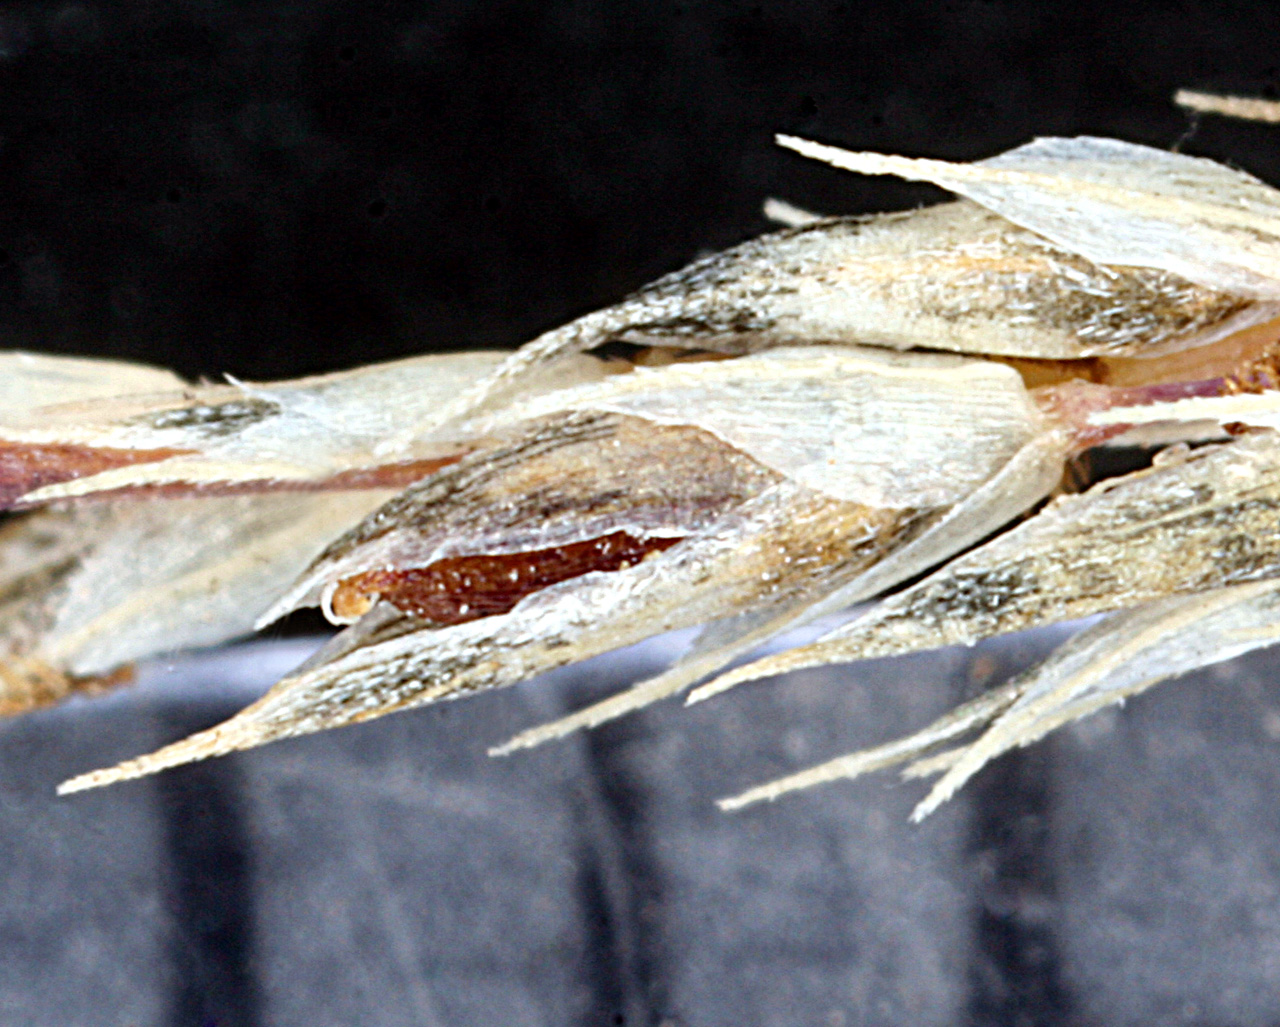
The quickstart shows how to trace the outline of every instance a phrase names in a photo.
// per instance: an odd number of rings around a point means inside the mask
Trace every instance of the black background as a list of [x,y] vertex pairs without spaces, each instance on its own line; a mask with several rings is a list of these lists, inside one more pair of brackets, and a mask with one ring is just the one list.
[[[1280,8],[1264,5],[1116,3],[1068,6],[988,2],[746,4],[484,0],[259,3],[9,4],[0,9],[0,346],[125,356],[170,364],[188,374],[282,377],[434,349],[513,346],[693,258],[766,229],[759,205],[771,193],[828,214],[892,208],[934,198],[927,188],[845,175],[775,149],[771,135],[781,130],[862,148],[964,159],[990,154],[1041,134],[1099,133],[1169,147],[1187,132],[1188,120],[1169,100],[1179,85],[1273,95],[1280,84]],[[1280,132],[1207,119],[1187,146],[1280,180]]]

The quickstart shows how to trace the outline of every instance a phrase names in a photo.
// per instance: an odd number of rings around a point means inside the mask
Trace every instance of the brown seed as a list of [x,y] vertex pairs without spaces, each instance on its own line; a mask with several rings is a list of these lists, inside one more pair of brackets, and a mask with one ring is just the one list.
[[682,540],[677,537],[638,538],[621,531],[596,538],[546,549],[499,555],[473,555],[441,559],[426,567],[366,572],[340,581],[329,602],[336,617],[348,622],[364,614],[380,596],[404,612],[445,626],[509,612],[523,597],[560,582],[594,571],[617,571],[634,565],[651,553],[660,552]]

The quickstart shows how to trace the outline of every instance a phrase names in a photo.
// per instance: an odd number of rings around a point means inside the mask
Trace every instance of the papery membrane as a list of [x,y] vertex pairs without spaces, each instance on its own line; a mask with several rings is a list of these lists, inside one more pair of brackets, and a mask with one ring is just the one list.
[[509,613],[437,629],[378,607],[351,628],[353,643],[339,637],[329,655],[278,683],[264,698],[224,724],[153,754],[67,783],[64,792],[91,787],[269,741],[361,721],[393,711],[510,684],[671,629],[714,620],[784,593],[819,589],[835,568],[875,562],[891,542],[903,516],[831,500],[788,481],[769,488],[711,529],[623,571],[588,574],[530,595]]
[[251,632],[254,620],[273,595],[313,557],[325,538],[351,524],[388,497],[386,492],[364,491],[350,493],[227,497],[152,503],[124,502],[37,511],[17,518],[0,529],[0,665],[15,660],[40,663],[55,673],[84,678],[108,673],[124,663],[183,648],[217,643]]
[[[1014,747],[1028,745],[1060,726],[1139,693],[1160,682],[1280,641],[1280,584],[1266,580],[1215,590],[1203,595],[1173,597],[1114,614],[1074,636],[1038,666],[970,700],[914,734],[835,759],[721,801],[721,808],[734,809],[832,781],[853,779],[874,771],[912,761],[907,777],[944,775],[912,814],[917,822],[932,812],[990,760]],[[976,740],[938,751],[973,731],[981,731]]]
[[1206,447],[1133,475],[1104,482],[1084,494],[1060,498],[1035,517],[957,559],[915,585],[885,600],[868,614],[811,644],[741,667],[704,687],[709,694],[741,682],[811,666],[899,654],[959,643],[970,644],[993,635],[1247,581],[1280,576],[1280,537],[1273,528],[1280,509],[1280,435],[1259,431],[1224,445]]
[[672,365],[658,369],[640,368],[595,384],[548,394],[520,406],[521,418],[564,408],[614,411],[670,425],[688,425],[709,431],[769,468],[833,497],[880,507],[949,506],[992,477],[1045,424],[1015,370],[999,364],[940,354],[899,354],[866,347],[782,348],[729,361]]
[[[139,461],[88,473],[74,472],[70,479],[37,487],[14,498],[26,504],[141,486],[246,483],[320,484],[335,477],[453,456],[465,443],[457,438],[438,439],[433,431],[450,399],[500,364],[505,354],[482,352],[428,356],[284,383],[201,386],[166,392],[117,394],[83,402],[58,402],[56,390],[51,401],[19,410],[0,410],[0,483],[3,487],[4,450],[21,457],[23,447],[64,447],[90,465],[97,453],[124,463],[136,452]],[[371,484],[377,485],[377,473],[368,473]]]
[[974,165],[848,151],[782,135],[779,144],[838,167],[867,174],[886,174],[929,182],[964,196],[1095,264],[1160,268],[1208,288],[1271,301],[1280,300],[1280,192],[1250,175],[1205,159],[1106,138],[1042,138]]

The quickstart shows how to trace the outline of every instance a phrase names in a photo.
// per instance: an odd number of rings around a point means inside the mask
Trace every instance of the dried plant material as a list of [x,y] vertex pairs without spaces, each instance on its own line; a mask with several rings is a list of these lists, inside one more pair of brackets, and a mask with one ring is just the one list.
[[[1137,694],[1163,681],[1280,641],[1280,583],[1261,581],[1211,591],[1203,595],[1174,597],[1115,614],[1080,632],[1039,666],[963,704],[919,732],[878,747],[847,755],[719,802],[722,809],[735,810],[759,801],[772,801],[789,792],[838,780],[848,780],[910,761],[904,777],[944,776],[911,814],[917,822],[932,813],[987,762],[1011,748],[1031,744],[1058,727]],[[970,743],[936,753],[939,747],[980,729],[982,733]]]
[[404,616],[381,603],[352,628],[353,640],[337,637],[333,654],[320,654],[302,671],[281,681],[263,699],[222,725],[146,757],[70,781],[62,789],[72,791],[144,774],[169,766],[283,738],[365,720],[392,711],[506,685],[638,641],[656,633],[720,618],[780,594],[820,590],[832,570],[873,564],[897,534],[910,528],[912,514],[881,513],[823,497],[785,481],[769,488],[711,528],[626,570],[589,574],[535,593],[521,601],[510,613],[440,628]]
[[821,215],[806,210],[781,199],[770,197],[763,204],[762,211],[766,219],[790,228],[799,228],[823,219]]
[[1128,426],[1169,422],[1212,422],[1222,425],[1236,425],[1272,429],[1280,428],[1280,391],[1269,389],[1256,393],[1231,392],[1220,396],[1190,396],[1161,403],[1130,406],[1124,404],[1091,413],[1088,418],[1089,424],[1099,426],[1121,425]]
[[[201,386],[156,393],[122,393],[69,401],[62,380],[24,409],[0,409],[0,497],[27,504],[132,488],[182,485],[188,488],[248,485],[343,488],[403,486],[456,456],[466,444],[458,438],[435,439],[433,432],[450,400],[499,364],[505,355],[482,352],[423,357],[286,383]],[[129,382],[147,370],[135,368]]]
[[387,498],[387,492],[362,491],[330,494],[289,494],[178,500],[159,503],[115,502],[36,511],[6,524],[0,535],[0,679],[7,684],[0,705],[31,686],[33,668],[43,668],[36,678],[92,679],[108,676],[136,660],[177,649],[214,644],[248,633],[270,598],[306,565],[326,537],[338,532]]
[[105,675],[74,676],[53,667],[37,659],[11,657],[0,663],[0,716],[8,717],[26,713],[60,703],[73,695],[95,696],[130,683],[135,679],[133,665],[124,665]]
[[1261,581],[1191,597],[1179,597],[1126,610],[1075,636],[1043,663],[1014,684],[1018,697],[979,738],[947,761],[943,776],[911,816],[918,822],[938,807],[989,760],[1014,747],[1031,744],[1058,727],[1134,695],[1170,678],[1280,641],[1280,585],[1273,581]]
[[1034,518],[946,565],[934,574],[885,601],[867,615],[810,644],[740,668],[702,687],[690,699],[700,701],[745,681],[807,667],[900,654],[955,644],[971,644],[988,637],[1188,593],[1193,594],[1245,581],[1280,576],[1280,537],[1272,529],[1280,502],[1280,435],[1261,431],[1225,445],[1203,448],[1145,471],[1104,482],[1083,495],[1061,497]]
[[145,394],[181,389],[185,383],[171,371],[120,361],[47,355],[18,351],[0,352],[0,423],[41,405],[73,403],[112,398],[130,394]]
[[1047,420],[1032,401],[1019,374],[1004,365],[941,354],[897,353],[853,346],[774,349],[734,360],[644,369],[521,403],[519,416],[530,417],[561,408],[613,411],[661,424],[702,428],[775,471],[833,497],[880,507],[943,506],[957,502],[986,481],[1035,435],[1045,429]]
[[779,481],[781,477],[699,429],[655,426],[626,416],[590,412],[564,414],[535,422],[512,443],[482,450],[408,490],[330,545],[264,618],[263,624],[302,605],[321,605],[337,624],[348,621],[332,609],[332,596],[341,583],[371,572],[407,572],[463,557],[526,556],[623,533],[638,540],[679,539],[708,529],[727,513]]
[[[1043,140],[974,166],[856,154],[780,136],[779,141],[844,168],[930,180],[977,200],[866,218],[830,218],[755,239],[659,279],[619,305],[586,316],[535,339],[458,401],[455,410],[500,408],[530,375],[546,377],[558,362],[612,342],[699,348],[737,354],[784,345],[863,344],[1045,359],[1069,359],[1100,354],[1151,355],[1203,345],[1280,316],[1280,202],[1275,191],[1252,177],[1207,161],[1109,140]],[[986,166],[1010,157],[1016,170]]]
[[[737,651],[817,609],[822,599],[868,573],[888,554],[911,543],[991,480],[1036,438],[1056,436],[1011,368],[944,356],[782,349],[736,361],[645,369],[522,404],[527,426],[512,444],[477,452],[412,488],[335,543],[267,616],[317,602],[339,623],[370,615],[384,625],[388,605],[426,624],[390,641],[344,648],[342,659],[314,664],[304,684],[281,683],[287,694],[348,696],[353,686],[387,695],[381,710],[499,685],[669,629],[754,611],[694,654],[692,680],[683,667],[641,693],[654,698],[714,670]],[[473,637],[459,631],[484,610],[484,633],[508,621],[506,646],[519,676],[496,672],[468,685],[455,639]],[[322,715],[293,701],[275,711],[268,738],[294,733],[281,708],[306,732],[350,720],[350,698]],[[580,589],[608,629],[589,631],[543,609],[552,594],[570,601]],[[648,545],[637,568],[602,559],[601,541],[620,533],[636,543],[662,537],[680,545]],[[494,603],[491,572],[496,567],[545,585],[511,604]],[[762,508],[791,521],[728,531],[725,526],[784,487],[795,509],[769,502]],[[839,514],[839,530],[810,522],[806,543],[794,535],[808,503],[827,504]],[[935,538],[919,559],[899,562],[900,575],[952,554]],[[566,550],[586,542],[597,563],[573,564],[579,573],[564,583]],[[408,667],[382,650],[408,645],[421,653]],[[721,569],[706,553],[722,558],[729,537],[742,557]],[[1000,526],[989,519],[973,525],[964,542]],[[993,501],[986,509],[1003,519],[1017,512]],[[375,656],[387,673],[382,677],[366,662]],[[227,728],[217,745],[243,736]],[[748,559],[748,547],[762,546],[760,558]],[[441,663],[450,670],[452,685],[442,681]],[[1051,480],[1034,479],[1042,495]],[[581,599],[566,608],[576,618]]]
[[[839,757],[779,779],[752,788],[736,796],[719,800],[717,804],[723,811],[735,811],[759,802],[775,800],[789,793],[841,780],[851,780],[913,760],[920,761],[936,748],[963,736],[988,723],[1010,707],[1024,691],[1024,681],[1020,679],[988,690],[948,712],[920,731],[884,744]],[[956,750],[947,750],[946,766],[954,762]]]
[[[0,610],[15,658],[66,675],[101,672],[169,641],[198,642],[190,624],[209,617],[208,640],[310,604],[346,629],[254,705],[215,729],[63,785],[70,792],[253,746],[505,685],[678,627],[707,625],[689,651],[668,672],[498,747],[505,753],[597,724],[698,683],[778,633],[927,575],[819,642],[736,669],[692,692],[691,701],[782,670],[954,644],[1091,613],[1119,610],[1027,674],[963,705],[922,732],[746,792],[728,808],[906,761],[909,776],[943,775],[921,816],[997,754],[1164,678],[1275,641],[1280,548],[1273,526],[1280,499],[1280,436],[1274,416],[1280,330],[1280,193],[1247,175],[1207,161],[1107,139],[1044,139],[972,166],[853,153],[786,138],[783,144],[851,170],[934,181],[965,199],[905,214],[808,220],[807,212],[771,207],[798,225],[689,265],[618,304],[543,335],[512,356],[443,357],[276,386],[222,386],[184,396],[111,398],[0,414],[0,444],[70,448],[61,465],[82,471],[19,493],[24,504],[42,499],[143,485],[338,489],[332,494],[271,494],[39,511],[1,535]],[[1069,457],[1118,438],[1224,438],[1198,450],[1170,447],[1152,467],[1059,499],[1000,534],[1059,487]],[[147,553],[168,512],[191,527],[212,503],[241,503],[228,536],[183,564],[182,546],[115,579],[125,544]],[[376,510],[324,506],[361,495],[341,489],[386,483],[397,466],[421,477]],[[107,518],[85,552],[58,532],[59,518]],[[279,564],[260,577],[237,553],[267,558],[290,547],[298,577],[288,583]],[[10,478],[45,473],[19,453]],[[209,592],[214,567],[236,602]]]
[[1256,121],[1273,124],[1280,123],[1280,102],[1266,99],[1225,95],[1183,89],[1176,91],[1174,99],[1176,104],[1198,114],[1214,114],[1236,119]]
[[667,672],[556,721],[527,730],[490,752],[494,755],[504,755],[563,737],[578,729],[594,727],[659,700],[675,695],[775,636],[879,595],[968,547],[1035,504],[1058,485],[1069,442],[1064,432],[1051,431],[1032,440],[989,480],[965,500],[919,524],[916,531],[870,566],[859,568],[841,584],[833,580],[824,594],[799,596],[789,603],[771,604],[706,627],[687,654]]
[[1280,296],[1280,193],[1251,175],[1202,159],[1104,138],[1043,138],[987,160],[970,164],[852,152],[787,136],[778,136],[779,144],[844,169],[869,174],[887,174],[931,183],[964,196],[1094,264],[1157,268],[1209,289],[1275,302]]

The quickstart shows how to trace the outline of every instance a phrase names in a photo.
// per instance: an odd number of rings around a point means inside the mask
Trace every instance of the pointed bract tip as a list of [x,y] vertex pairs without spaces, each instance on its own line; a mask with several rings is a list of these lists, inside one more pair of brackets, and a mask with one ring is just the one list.
[[112,767],[98,769],[72,778],[60,784],[56,790],[56,795],[63,796],[151,775],[160,771],[222,755],[268,741],[270,737],[253,730],[253,724],[239,723],[234,719],[193,735],[148,754],[124,761]]
[[524,740],[528,732],[524,732],[499,745],[488,748],[487,755],[494,758],[507,756],[521,749],[530,747],[531,743]]
[[685,701],[685,706],[691,706],[713,698],[743,683],[784,673],[791,668],[770,669],[779,662],[776,658],[765,658],[742,666],[719,676],[691,691]]

